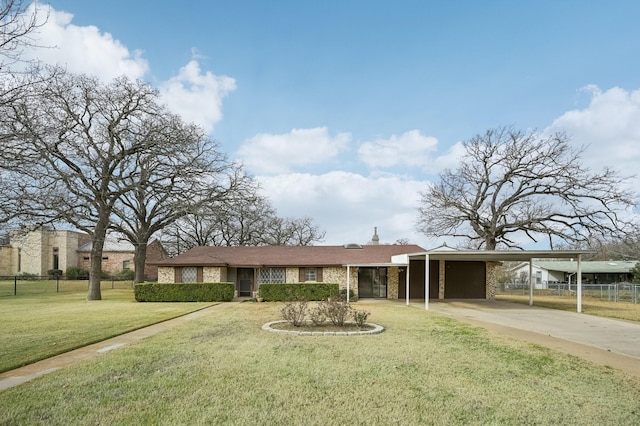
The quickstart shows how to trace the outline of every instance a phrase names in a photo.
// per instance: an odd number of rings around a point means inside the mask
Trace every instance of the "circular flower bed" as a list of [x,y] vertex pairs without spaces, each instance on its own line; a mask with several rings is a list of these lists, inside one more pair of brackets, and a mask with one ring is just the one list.
[[315,325],[311,321],[300,327],[294,327],[287,321],[281,320],[267,323],[262,326],[263,330],[276,333],[287,334],[313,336],[347,336],[380,334],[384,329],[384,327],[371,323],[366,323],[359,328],[355,323],[345,323],[344,327],[337,327],[330,325]]

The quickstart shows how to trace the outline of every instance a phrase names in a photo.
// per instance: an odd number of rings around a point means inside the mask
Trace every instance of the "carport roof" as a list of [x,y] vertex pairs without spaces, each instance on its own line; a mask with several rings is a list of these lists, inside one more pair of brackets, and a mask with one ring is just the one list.
[[422,252],[411,253],[406,255],[393,256],[392,261],[395,263],[402,263],[406,264],[408,259],[419,260],[425,259],[427,255],[430,260],[471,261],[487,261],[491,262],[514,261],[529,261],[532,259],[574,259],[581,255],[593,253],[588,250],[462,250],[442,249],[438,248],[433,250]]
[[[397,264],[408,265],[410,260],[432,260],[465,261],[504,262],[505,261],[525,261],[533,263],[533,259],[577,259],[579,264],[582,263],[581,256],[585,254],[589,254],[594,252],[587,250],[485,250],[457,250],[444,246],[432,250],[398,255],[392,257],[392,262]],[[582,312],[582,289],[581,272],[577,273],[577,312]],[[529,298],[529,304],[533,306],[533,283],[529,287],[530,291]],[[409,306],[409,280],[407,275],[407,283],[406,302]],[[425,294],[429,295],[429,280],[425,279]],[[429,262],[425,262],[425,276],[428,276]],[[425,299],[425,309],[428,309],[429,301],[428,295]],[[582,268],[578,267],[579,272]]]

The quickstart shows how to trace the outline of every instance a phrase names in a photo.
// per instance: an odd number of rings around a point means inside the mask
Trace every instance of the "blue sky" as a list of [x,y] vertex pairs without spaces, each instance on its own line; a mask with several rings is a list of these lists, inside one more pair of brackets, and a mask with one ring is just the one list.
[[326,244],[367,241],[376,225],[383,243],[406,238],[427,248],[442,242],[428,239],[414,231],[418,194],[445,167],[455,167],[461,142],[492,127],[509,124],[522,129],[563,130],[570,134],[577,145],[589,144],[583,160],[595,169],[606,163],[630,174],[640,157],[640,2],[632,1],[316,1],[193,1],[189,2],[73,1],[51,1],[52,14],[41,36],[57,48],[32,52],[46,61],[64,63],[73,71],[95,73],[106,79],[122,73],[146,80],[160,89],[168,104],[187,119],[203,124],[231,157],[243,161],[283,216],[311,216],[327,233]]

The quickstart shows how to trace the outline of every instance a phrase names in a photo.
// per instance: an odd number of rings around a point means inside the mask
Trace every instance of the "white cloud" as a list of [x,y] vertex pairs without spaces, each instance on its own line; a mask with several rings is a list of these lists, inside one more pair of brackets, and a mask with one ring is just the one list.
[[419,130],[412,130],[406,132],[399,136],[393,135],[387,139],[378,139],[370,142],[366,142],[361,145],[358,151],[361,160],[370,168],[386,168],[399,165],[403,165],[423,167],[431,162],[430,154],[436,150],[438,142],[436,138],[422,135]]
[[212,131],[215,124],[222,119],[222,101],[228,94],[236,88],[235,80],[227,76],[217,76],[208,71],[203,73],[197,60],[191,60],[186,66],[182,67],[177,75],[160,84],[159,89],[164,100],[172,110],[182,116],[185,120],[199,124],[208,132]]
[[429,167],[432,173],[438,173],[446,169],[455,169],[460,166],[460,162],[463,156],[466,152],[463,143],[459,141],[451,146],[443,155],[437,157],[430,163]]
[[[585,164],[595,171],[599,171],[605,166],[610,166],[620,171],[624,175],[633,175],[640,164],[640,90],[630,91],[615,87],[603,92],[596,86],[589,86],[584,89],[591,93],[591,100],[588,107],[569,111],[560,116],[544,132],[566,131],[575,147],[588,146],[582,157]],[[640,184],[640,180],[635,183]]]
[[[62,66],[72,73],[83,73],[95,76],[105,81],[124,75],[134,79],[142,79],[149,73],[149,67],[140,50],[131,51],[109,33],[101,32],[97,26],[79,26],[72,23],[73,15],[63,11],[58,11],[51,7],[42,7],[38,15],[42,25],[33,35],[35,47],[26,50],[23,55],[23,59],[28,60],[36,59],[45,64]],[[217,76],[208,71],[202,71],[196,59],[202,58],[197,49],[192,48],[193,60],[179,70],[177,75],[159,84],[159,90],[163,99],[172,111],[180,115],[185,121],[197,123],[208,132],[212,131],[215,124],[222,119],[222,100],[236,88],[235,79],[225,76]],[[26,17],[33,15],[34,7],[33,3],[25,12]],[[48,10],[48,19],[44,22]]]
[[[60,65],[75,73],[86,73],[106,80],[114,78],[124,74],[134,79],[143,77],[148,71],[148,65],[146,60],[142,58],[142,52],[138,50],[131,51],[109,33],[104,33],[94,26],[79,26],[72,24],[73,15],[62,11],[57,11],[51,7],[47,21],[32,34],[34,43],[38,46],[24,52],[24,59],[38,59],[44,63],[52,65]],[[24,12],[27,17],[33,14],[35,3]],[[39,15],[39,19],[44,20],[46,15],[44,7],[38,6],[42,9]]]
[[277,209],[279,215],[297,217],[308,216],[314,219],[315,223],[327,232],[323,244],[338,245],[350,242],[365,243],[372,237],[374,227],[378,227],[378,233],[382,243],[392,243],[401,238],[407,238],[413,243],[428,247],[435,245],[416,232],[415,223],[420,191],[426,188],[426,182],[396,175],[363,176],[359,174],[341,171],[334,171],[319,175],[305,174],[299,173],[257,177],[263,188],[265,194]]
[[238,150],[238,154],[248,169],[258,174],[269,174],[286,173],[299,166],[307,166],[324,162],[335,157],[346,148],[351,140],[351,133],[339,133],[333,137],[329,135],[327,127],[320,127],[308,129],[294,129],[285,134],[259,134],[247,140]]

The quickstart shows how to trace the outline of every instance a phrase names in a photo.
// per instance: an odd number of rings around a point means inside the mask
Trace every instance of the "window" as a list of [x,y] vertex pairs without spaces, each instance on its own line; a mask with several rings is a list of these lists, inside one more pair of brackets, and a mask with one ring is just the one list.
[[131,269],[130,266],[131,261],[129,260],[125,260],[123,261],[123,265],[122,267],[123,271],[127,271]]
[[323,268],[319,267],[318,268],[312,267],[299,267],[299,273],[298,282],[323,282]]
[[316,268],[305,268],[305,273],[304,278],[305,276],[305,281],[317,281],[317,272]]
[[183,267],[182,270],[182,282],[185,283],[196,283],[197,281],[197,268],[195,267]]
[[84,255],[83,260],[90,260],[90,257],[89,256],[85,256]]
[[104,256],[103,255],[102,260],[107,260],[110,258],[108,256]]
[[259,280],[260,278],[260,283],[286,283],[286,277],[285,268],[261,268],[260,273]]
[[57,247],[53,247],[52,252],[53,250],[52,263],[52,269],[57,270],[59,269],[59,248]]

